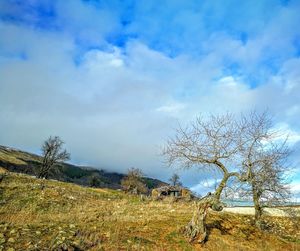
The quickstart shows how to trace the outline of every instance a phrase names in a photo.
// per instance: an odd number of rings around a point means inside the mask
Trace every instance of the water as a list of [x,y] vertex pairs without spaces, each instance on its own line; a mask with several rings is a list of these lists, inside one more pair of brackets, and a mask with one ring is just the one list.
[[254,206],[253,202],[252,201],[240,200],[233,200],[223,199],[225,200],[221,200],[228,206],[226,207],[250,207]]
[[[250,207],[254,206],[253,201],[241,200],[233,200],[225,199],[221,201],[224,202],[227,206],[228,207]],[[300,203],[296,201],[289,201],[291,202],[282,203],[281,205],[285,206],[289,206],[300,205]]]

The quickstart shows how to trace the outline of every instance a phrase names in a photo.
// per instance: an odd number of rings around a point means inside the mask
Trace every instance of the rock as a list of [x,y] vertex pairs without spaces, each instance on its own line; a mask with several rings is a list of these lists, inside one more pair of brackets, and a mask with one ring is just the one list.
[[10,231],[10,234],[12,234],[16,233],[16,230],[14,229]]
[[11,247],[6,250],[8,251],[15,251],[15,249]]
[[42,233],[40,231],[36,231],[36,234],[39,235]]
[[8,242],[13,243],[15,242],[15,239],[14,238],[10,238],[9,237]]
[[70,234],[73,236],[76,236],[76,231],[70,230],[69,233]]
[[27,241],[26,246],[31,246],[32,243],[30,242],[32,241],[28,242]]
[[78,248],[80,245],[80,241],[79,240],[75,240],[74,242],[73,240],[73,245],[77,246]]
[[64,242],[60,240],[57,240],[56,243],[58,245],[62,244]]

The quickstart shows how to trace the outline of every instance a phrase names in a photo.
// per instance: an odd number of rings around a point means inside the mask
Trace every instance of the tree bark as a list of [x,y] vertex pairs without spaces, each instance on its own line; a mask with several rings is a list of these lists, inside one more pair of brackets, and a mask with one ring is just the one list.
[[193,242],[197,237],[197,242],[200,243],[204,242],[206,238],[207,234],[205,222],[206,222],[206,217],[208,208],[207,204],[206,204],[200,202],[196,203],[196,208],[193,214],[193,216],[191,220],[186,227],[185,230],[186,235],[189,237],[190,242]]
[[222,203],[221,203],[216,199],[214,194],[209,194],[201,200],[200,201],[196,203],[196,208],[193,214],[193,216],[191,220],[185,228],[185,233],[189,238],[190,242],[197,240],[198,243],[203,243],[206,239],[207,235],[206,226],[206,218],[209,207],[216,211],[221,211],[223,208]]
[[255,185],[252,189],[253,197],[254,206],[255,210],[255,225],[260,229],[262,228],[262,224],[261,220],[262,214],[262,208],[259,201],[259,197],[257,192],[255,188]]
[[217,189],[216,188],[215,197],[219,202],[220,199],[220,195],[221,197],[222,192],[226,185],[228,180],[232,175],[231,175],[228,173],[224,174],[224,175]]
[[212,162],[217,165],[223,173],[223,177],[218,187],[215,192],[215,198],[219,201],[220,201],[220,197],[222,193],[222,192],[226,185],[229,178],[233,176],[234,176],[240,180],[241,181],[245,181],[245,177],[241,177],[239,173],[235,172],[229,172],[228,170],[220,161],[216,160]]

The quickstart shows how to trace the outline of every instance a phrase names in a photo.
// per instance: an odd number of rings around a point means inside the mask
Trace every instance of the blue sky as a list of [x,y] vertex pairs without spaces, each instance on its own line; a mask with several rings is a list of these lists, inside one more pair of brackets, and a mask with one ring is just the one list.
[[[131,166],[142,168],[145,174],[166,180],[173,172],[162,164],[159,149],[178,121],[185,123],[201,113],[241,112],[253,109],[262,110],[269,109],[274,115],[276,126],[285,129],[291,136],[290,144],[295,150],[292,160],[298,165],[300,138],[300,14],[300,1],[251,0],[247,1],[224,0],[220,1],[179,1],[175,0],[161,1],[135,1],[25,0],[1,0],[0,8],[0,118],[0,143],[37,152],[42,141],[51,134],[60,136],[65,140],[72,155],[72,161],[79,164],[85,164],[123,172]],[[185,185],[195,187],[206,175],[191,171],[181,173]],[[300,170],[295,168],[293,190],[300,192]]]

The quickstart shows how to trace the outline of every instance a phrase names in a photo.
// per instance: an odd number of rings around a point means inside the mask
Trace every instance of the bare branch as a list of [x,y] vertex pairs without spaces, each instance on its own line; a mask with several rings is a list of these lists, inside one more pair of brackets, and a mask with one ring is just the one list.
[[53,137],[51,136],[42,144],[43,160],[42,165],[39,171],[38,177],[41,178],[47,178],[49,174],[49,172],[53,167],[56,163],[62,162],[70,159],[70,154],[64,149],[62,149],[64,142],[57,136]]

